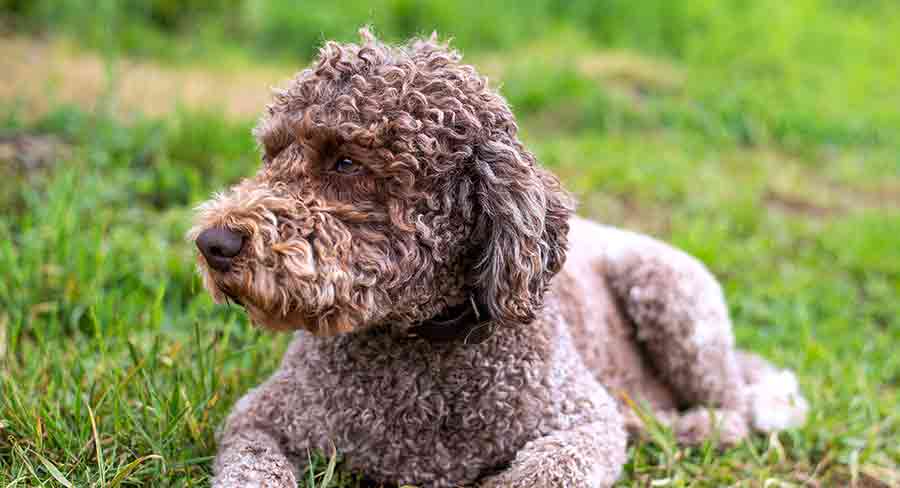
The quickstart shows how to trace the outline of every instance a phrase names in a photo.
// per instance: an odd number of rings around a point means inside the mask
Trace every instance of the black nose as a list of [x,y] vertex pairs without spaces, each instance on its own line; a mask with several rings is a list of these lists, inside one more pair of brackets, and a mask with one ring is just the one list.
[[214,227],[201,232],[196,240],[196,245],[205,258],[210,267],[218,271],[227,271],[231,268],[232,259],[240,253],[244,243],[244,237],[242,234],[224,227]]

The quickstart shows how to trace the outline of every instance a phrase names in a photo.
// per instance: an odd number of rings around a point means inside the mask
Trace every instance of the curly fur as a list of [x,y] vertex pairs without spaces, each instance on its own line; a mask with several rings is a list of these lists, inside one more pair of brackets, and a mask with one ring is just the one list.
[[[648,405],[688,443],[716,436],[725,443],[738,442],[750,429],[773,430],[802,423],[806,407],[795,386],[763,360],[736,351],[720,287],[699,262],[659,242],[572,217],[574,201],[519,141],[515,119],[504,99],[455,52],[432,36],[397,47],[385,45],[363,28],[361,44],[326,43],[316,62],[276,94],[254,132],[263,153],[261,171],[200,207],[191,238],[216,225],[244,235],[244,246],[227,271],[215,271],[198,257],[205,284],[216,301],[233,300],[244,306],[255,324],[272,329],[299,331],[278,372],[238,402],[219,437],[215,486],[293,486],[307,449],[336,445],[351,466],[378,480],[434,486],[610,486],[625,463],[626,428],[639,433],[643,424],[623,402],[626,397]],[[463,340],[439,341],[414,333],[429,321],[465,331],[474,320],[489,322],[493,335],[477,346]],[[764,405],[790,410],[790,414],[763,418],[752,409]],[[335,163],[348,157],[354,162],[353,171],[338,171]],[[468,310],[453,321],[436,319]]]

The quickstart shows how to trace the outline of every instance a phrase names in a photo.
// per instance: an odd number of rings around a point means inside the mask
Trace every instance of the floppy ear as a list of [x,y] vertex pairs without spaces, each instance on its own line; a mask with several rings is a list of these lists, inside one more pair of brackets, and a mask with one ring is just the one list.
[[474,250],[476,257],[474,279],[477,299],[483,302],[493,318],[501,323],[527,323],[533,320],[542,305],[543,297],[551,279],[564,265],[567,246],[568,220],[574,208],[574,200],[563,190],[556,176],[536,166],[533,156],[514,137],[494,138],[481,144],[475,156],[475,195],[479,213],[476,217],[475,235],[480,246]]

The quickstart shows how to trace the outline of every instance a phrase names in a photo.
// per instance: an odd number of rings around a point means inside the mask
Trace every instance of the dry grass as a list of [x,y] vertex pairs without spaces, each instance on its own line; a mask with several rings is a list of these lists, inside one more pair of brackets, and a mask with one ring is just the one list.
[[72,104],[90,110],[106,99],[103,95],[114,91],[116,95],[113,101],[117,113],[128,114],[137,111],[149,116],[161,116],[171,112],[180,106],[190,109],[220,109],[229,117],[236,119],[254,118],[269,99],[269,91],[265,89],[289,78],[293,70],[256,67],[251,69],[231,68],[211,70],[206,66],[202,68],[161,66],[153,63],[121,58],[110,64],[93,52],[77,51],[70,45],[58,40],[38,40],[22,37],[0,38],[0,59],[4,59],[4,67],[0,74],[0,100],[15,101],[22,105],[22,111],[29,118],[37,118],[59,104]]

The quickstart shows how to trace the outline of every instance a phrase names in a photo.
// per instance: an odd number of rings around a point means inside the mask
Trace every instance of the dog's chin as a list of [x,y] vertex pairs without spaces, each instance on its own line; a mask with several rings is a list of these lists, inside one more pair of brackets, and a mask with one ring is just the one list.
[[281,313],[267,311],[255,303],[252,298],[241,295],[228,286],[210,278],[207,282],[207,289],[217,303],[239,306],[245,310],[251,322],[255,327],[275,331],[292,331],[304,329],[310,330],[310,325],[303,315],[295,313],[286,315]]
[[250,304],[244,306],[253,325],[260,328],[273,331],[286,332],[300,330],[309,330],[314,332],[314,328],[301,314],[290,314],[286,315],[278,313],[268,313]]
[[254,326],[264,329],[277,332],[289,332],[301,330],[307,331],[317,336],[332,336],[354,331],[358,328],[354,326],[348,320],[331,320],[324,324],[313,316],[301,311],[291,312],[286,314],[279,312],[268,312],[256,306],[246,300],[243,307],[247,312],[251,322]]
[[305,330],[317,336],[332,336],[359,330],[358,320],[336,308],[331,308],[322,313],[302,309],[285,312],[279,302],[266,300],[242,288],[239,277],[219,275],[205,268],[201,268],[204,278],[204,285],[217,303],[238,305],[243,308],[254,326],[262,329],[279,332],[287,332]]

